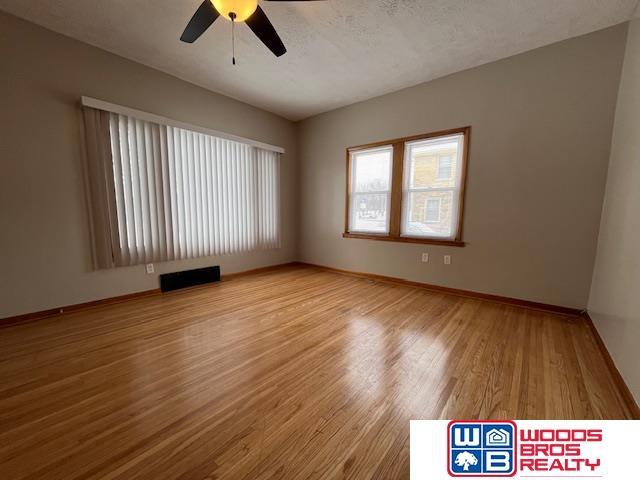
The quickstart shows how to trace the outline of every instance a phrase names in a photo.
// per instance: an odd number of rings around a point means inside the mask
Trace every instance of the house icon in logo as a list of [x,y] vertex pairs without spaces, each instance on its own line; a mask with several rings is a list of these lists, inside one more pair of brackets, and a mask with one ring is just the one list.
[[493,428],[485,433],[485,447],[501,447],[510,445],[510,433],[506,430],[502,428]]

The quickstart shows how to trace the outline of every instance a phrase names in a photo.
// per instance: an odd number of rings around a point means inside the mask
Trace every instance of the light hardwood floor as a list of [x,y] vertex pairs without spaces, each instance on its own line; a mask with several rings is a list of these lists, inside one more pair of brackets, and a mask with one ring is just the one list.
[[585,320],[363,279],[304,267],[291,267],[199,288],[105,306],[0,329],[0,479],[292,479],[321,478],[387,479],[408,478],[409,419],[449,418],[625,418],[629,415]]

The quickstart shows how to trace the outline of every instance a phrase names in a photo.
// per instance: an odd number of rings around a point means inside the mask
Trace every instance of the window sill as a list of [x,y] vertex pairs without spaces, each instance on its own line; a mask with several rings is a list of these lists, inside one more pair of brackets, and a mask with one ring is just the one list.
[[464,247],[466,242],[455,240],[443,240],[432,238],[409,237],[399,236],[379,235],[373,234],[353,233],[345,232],[343,234],[343,238],[348,238],[394,242],[405,243],[428,244],[457,247]]

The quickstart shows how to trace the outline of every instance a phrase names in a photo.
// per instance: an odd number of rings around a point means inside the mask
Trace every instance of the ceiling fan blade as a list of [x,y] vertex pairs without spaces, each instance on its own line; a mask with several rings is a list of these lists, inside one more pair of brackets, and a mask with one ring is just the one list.
[[210,0],[205,0],[198,8],[185,29],[180,39],[182,41],[188,43],[192,43],[200,37],[219,16],[219,12],[214,7]]
[[287,51],[276,31],[263,10],[258,5],[257,9],[245,22],[258,38],[278,57],[282,56]]

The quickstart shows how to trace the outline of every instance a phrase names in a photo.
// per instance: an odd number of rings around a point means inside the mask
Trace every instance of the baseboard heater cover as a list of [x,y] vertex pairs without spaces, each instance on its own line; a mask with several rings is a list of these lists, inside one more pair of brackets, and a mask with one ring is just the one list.
[[185,271],[169,273],[160,275],[160,287],[162,292],[166,292],[194,286],[206,284],[220,281],[220,266],[213,266]]

